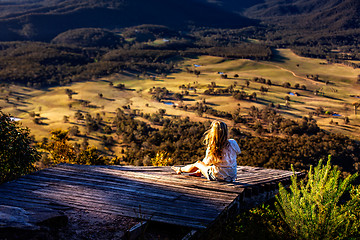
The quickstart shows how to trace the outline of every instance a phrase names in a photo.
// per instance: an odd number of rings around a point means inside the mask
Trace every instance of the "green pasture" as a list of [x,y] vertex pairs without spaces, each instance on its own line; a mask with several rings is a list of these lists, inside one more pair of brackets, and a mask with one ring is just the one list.
[[[240,107],[240,114],[246,115],[251,106],[262,108],[271,104],[280,105],[278,111],[286,117],[297,119],[308,115],[319,107],[340,114],[341,118],[328,115],[316,117],[319,125],[327,130],[344,133],[355,138],[360,138],[360,113],[355,117],[352,103],[360,100],[349,95],[360,95],[360,85],[355,83],[360,70],[338,64],[327,65],[319,64],[325,60],[300,57],[285,49],[280,49],[272,61],[257,61],[242,59],[231,60],[218,57],[206,56],[185,60],[180,66],[181,71],[169,75],[165,77],[157,76],[153,81],[147,76],[138,77],[134,74],[130,73],[115,74],[98,80],[74,83],[71,85],[39,90],[11,85],[9,89],[2,89],[3,95],[11,92],[8,103],[4,98],[0,98],[0,106],[3,112],[10,113],[14,116],[20,118],[23,125],[29,127],[37,140],[50,136],[49,132],[53,129],[59,128],[66,129],[72,126],[78,126],[82,134],[86,133],[84,121],[79,121],[74,118],[74,114],[78,111],[89,113],[94,117],[98,112],[102,117],[104,122],[111,123],[115,115],[116,109],[125,106],[130,106],[130,111],[135,110],[145,113],[156,113],[160,109],[165,109],[167,117],[178,116],[188,116],[195,121],[202,121],[216,119],[208,115],[199,116],[195,113],[187,111],[153,100],[148,90],[153,87],[165,87],[173,93],[181,93],[180,85],[189,85],[196,88],[196,92],[188,89],[189,95],[184,97],[183,101],[167,100],[179,105],[193,105],[204,100],[209,106],[215,109],[232,113]],[[226,88],[235,83],[235,89],[257,94],[257,101],[236,100],[231,96],[211,96],[202,94],[211,82],[215,82],[218,88]],[[101,139],[102,133],[92,132],[87,135],[90,144],[102,148]],[[329,80],[328,85],[323,81],[315,81],[305,78],[307,74],[318,74],[321,80]],[[253,81],[254,77],[260,77],[271,80],[271,86]],[[29,114],[31,112],[38,114],[43,124],[35,124]],[[75,93],[70,100],[64,89],[70,89]],[[199,76],[187,72],[185,68],[202,72]],[[307,90],[294,89],[295,84],[305,85]],[[125,84],[126,90],[120,90],[114,87],[120,83]],[[90,101],[90,106],[83,106],[78,100],[85,100]],[[262,86],[268,88],[268,92],[262,94],[259,90]],[[281,87],[284,82],[289,82],[293,88]],[[350,124],[345,125],[343,120],[345,116],[350,118]],[[223,72],[228,75],[228,79],[223,79],[218,72]],[[121,149],[119,144],[111,149],[116,153]],[[285,96],[290,96],[289,106],[286,107]],[[121,143],[121,139],[114,133],[113,138]],[[83,137],[73,137],[73,141],[81,141]],[[69,122],[64,124],[64,116],[69,116]],[[288,95],[290,92],[299,94],[297,96]],[[246,80],[250,81],[250,85],[246,88]],[[331,119],[339,124],[330,124]],[[225,120],[228,124],[233,125],[231,121]],[[240,75],[235,79],[234,74]],[[195,68],[194,64],[201,65]],[[314,95],[317,90],[320,94]]]

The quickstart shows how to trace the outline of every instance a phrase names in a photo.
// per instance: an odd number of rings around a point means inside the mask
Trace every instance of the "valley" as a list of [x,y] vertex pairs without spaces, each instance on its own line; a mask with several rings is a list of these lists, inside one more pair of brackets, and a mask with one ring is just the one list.
[[[299,120],[303,117],[313,116],[321,128],[334,133],[341,133],[355,139],[360,139],[360,116],[354,116],[353,102],[360,101],[357,97],[360,92],[360,85],[356,83],[360,70],[337,64],[327,64],[324,60],[307,58],[298,56],[288,49],[277,49],[274,58],[270,61],[258,61],[242,59],[227,59],[219,57],[207,56],[186,59],[180,64],[177,72],[167,75],[153,75],[147,76],[139,75],[129,72],[117,73],[98,79],[74,83],[68,85],[35,90],[30,88],[11,85],[0,90],[4,93],[10,93],[7,100],[1,98],[0,103],[1,110],[19,119],[23,125],[30,128],[37,141],[41,141],[44,137],[50,138],[50,131],[56,129],[67,129],[77,126],[80,133],[71,137],[71,141],[80,143],[84,138],[88,138],[88,143],[113,156],[121,155],[123,143],[121,137],[115,133],[107,133],[87,129],[85,119],[78,119],[74,117],[77,112],[99,118],[106,125],[112,126],[117,107],[130,114],[135,113],[137,119],[149,123],[156,128],[162,127],[150,122],[139,114],[158,114],[162,111],[165,118],[183,118],[188,117],[193,121],[208,121],[220,117],[232,127],[238,127],[245,133],[257,135],[253,129],[241,123],[236,123],[231,119],[212,115],[207,112],[201,113],[191,108],[201,103],[216,111],[239,115],[247,119],[252,106],[261,109],[270,107],[286,118]],[[235,99],[232,93],[204,94],[211,84],[215,90],[223,90],[231,88],[235,91],[242,91],[249,95],[256,93],[256,99]],[[168,95],[157,101],[148,89],[165,88],[169,91]],[[109,147],[103,144],[103,135],[110,136],[115,140],[115,144]],[[263,136],[271,135],[282,136],[278,133],[264,133]],[[317,80],[311,79],[310,75],[319,75]],[[196,70],[201,72],[197,75],[191,72]],[[119,84],[125,87],[119,88]]]

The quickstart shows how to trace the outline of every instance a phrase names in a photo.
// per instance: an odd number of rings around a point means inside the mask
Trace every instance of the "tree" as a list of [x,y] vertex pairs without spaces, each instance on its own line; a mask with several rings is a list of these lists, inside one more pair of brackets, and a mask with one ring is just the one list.
[[75,118],[75,119],[79,120],[83,120],[84,119],[84,115],[79,111],[77,111],[74,116]]
[[339,203],[340,199],[351,186],[351,182],[357,177],[357,174],[351,175],[341,181],[340,172],[337,168],[332,168],[329,157],[326,166],[322,166],[322,160],[314,170],[311,166],[306,180],[303,180],[298,183],[296,175],[292,176],[292,183],[290,187],[290,193],[280,184],[279,192],[276,206],[282,218],[290,228],[294,238],[299,239],[346,239],[353,236],[359,237],[359,228],[359,220],[358,215],[360,208],[360,187],[354,188],[350,191],[350,200],[341,205]]
[[283,83],[282,87],[283,86],[285,88],[291,88],[291,84],[289,82]]
[[89,165],[93,164],[98,165],[103,165],[107,163],[107,158],[101,156],[99,151],[94,147],[89,147],[86,137],[83,143],[81,143],[81,149],[79,144],[75,145],[68,143],[69,135],[69,131],[58,129],[51,131],[52,136],[50,141],[43,146],[44,150],[45,150],[49,153],[50,161],[56,164],[60,163],[81,164],[85,164]]
[[197,77],[202,73],[198,70],[195,70],[194,73]]
[[71,126],[73,127],[69,127],[68,132],[69,135],[72,136],[78,136],[80,134],[79,127],[77,126]]
[[69,99],[72,99],[72,95],[75,93],[70,89],[65,89],[66,94],[67,94]]
[[183,95],[179,93],[175,93],[174,96],[175,99],[180,101],[181,100],[183,99]]
[[64,123],[68,123],[69,121],[69,116],[64,115],[63,117],[63,121]]
[[34,163],[40,159],[40,155],[37,151],[32,145],[32,140],[30,136],[30,132],[27,128],[23,128],[17,123],[12,121],[9,115],[3,114],[0,110],[0,183],[12,180],[22,175],[27,174],[35,170]]
[[164,109],[159,109],[158,111],[161,116],[164,116],[166,112],[166,110]]
[[125,84],[124,84],[121,83],[117,84],[116,88],[121,89],[119,90],[124,90],[125,88]]
[[268,92],[268,88],[261,86],[260,88],[260,92],[264,93],[267,92]]

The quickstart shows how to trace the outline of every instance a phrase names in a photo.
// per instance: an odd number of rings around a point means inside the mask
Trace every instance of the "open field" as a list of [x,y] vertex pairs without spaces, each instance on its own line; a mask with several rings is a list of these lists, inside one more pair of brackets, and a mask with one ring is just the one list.
[[[78,126],[82,135],[86,134],[90,144],[97,146],[102,149],[101,139],[102,133],[96,132],[86,133],[84,120],[76,120],[74,116],[76,112],[89,113],[93,116],[99,113],[104,122],[112,122],[116,109],[125,106],[130,106],[130,111],[136,110],[146,113],[156,113],[160,109],[165,109],[168,116],[188,116],[195,121],[203,121],[216,118],[209,115],[198,116],[195,112],[186,111],[177,107],[163,103],[166,102],[177,105],[194,105],[205,100],[206,104],[214,109],[233,113],[240,107],[240,114],[246,115],[251,106],[262,108],[272,103],[280,106],[279,112],[287,118],[301,118],[321,107],[326,111],[337,114],[341,116],[323,115],[316,118],[320,127],[330,131],[343,133],[354,138],[360,139],[360,114],[355,116],[352,104],[360,100],[350,95],[360,96],[360,85],[355,83],[360,70],[337,64],[327,65],[324,60],[300,57],[285,49],[278,49],[275,58],[271,61],[255,61],[243,59],[231,60],[209,56],[202,56],[198,58],[185,60],[181,66],[181,71],[163,77],[157,76],[155,80],[140,76],[139,78],[130,73],[116,74],[94,81],[80,82],[67,86],[56,87],[43,90],[37,90],[12,85],[8,88],[3,87],[0,102],[1,110],[21,119],[22,124],[30,128],[37,141],[50,136],[49,132],[53,129],[61,128],[66,129],[72,126]],[[237,100],[230,95],[204,95],[203,93],[211,82],[216,82],[216,89],[224,89],[236,83],[235,90],[244,90],[247,94],[256,93],[257,101]],[[188,91],[190,95],[184,95],[183,101],[169,99],[162,102],[155,101],[148,90],[153,87],[164,87],[173,93],[180,93],[185,90],[178,87],[183,84],[191,87]],[[253,81],[255,77],[271,80],[273,84],[269,85]],[[41,120],[40,124],[34,123],[31,112],[38,114],[37,118]],[[186,68],[201,71],[199,76],[185,71]],[[295,89],[295,84],[306,85],[306,90]],[[125,84],[126,90],[121,90],[114,86],[121,83]],[[114,155],[122,148],[116,145],[112,148]],[[73,93],[71,100],[66,93],[66,89],[70,89]],[[310,79],[307,75],[320,76],[317,81]],[[260,87],[269,88],[267,93],[260,93]],[[228,79],[223,79],[218,71],[228,75]],[[281,86],[286,82],[290,83],[291,89]],[[350,124],[344,124],[344,117],[349,117]],[[290,97],[287,108],[285,99],[286,95]],[[69,122],[64,123],[64,116],[69,116]],[[74,137],[72,141],[81,141],[81,137]],[[85,100],[89,101],[85,106],[80,100]],[[233,124],[230,120],[225,120],[228,124]],[[117,136],[113,133],[113,137],[117,140]],[[319,95],[313,95],[317,90]],[[249,80],[249,87],[245,85]],[[7,102],[4,96],[8,96]],[[233,76],[238,73],[238,77]],[[331,119],[334,123],[330,124]]]

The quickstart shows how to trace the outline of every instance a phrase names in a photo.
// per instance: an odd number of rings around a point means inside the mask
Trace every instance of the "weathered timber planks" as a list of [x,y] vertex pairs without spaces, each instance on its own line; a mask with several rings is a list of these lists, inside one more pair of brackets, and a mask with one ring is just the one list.
[[109,213],[155,221],[163,222],[195,228],[205,228],[211,224],[230,207],[239,206],[245,197],[249,201],[253,196],[258,202],[260,194],[271,195],[267,193],[275,190],[279,182],[288,182],[290,177],[293,173],[289,171],[277,170],[239,166],[237,179],[234,183],[216,182],[211,182],[202,177],[192,177],[186,174],[177,175],[168,167],[103,166],[94,166],[62,164],[43,170],[33,174],[22,177],[18,180],[0,185],[0,205],[4,205],[22,208],[26,210],[33,209],[41,209],[66,210],[72,208],[82,209],[96,213]]

